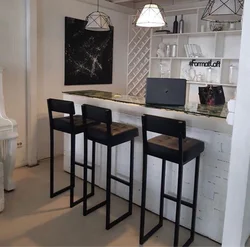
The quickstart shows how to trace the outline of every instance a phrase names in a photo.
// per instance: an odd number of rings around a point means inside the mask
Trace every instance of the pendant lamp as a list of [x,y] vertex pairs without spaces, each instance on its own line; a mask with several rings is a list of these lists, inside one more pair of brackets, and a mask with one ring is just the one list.
[[244,0],[209,0],[201,19],[203,20],[216,22],[227,23],[225,22],[231,23],[236,22],[240,22],[242,17]]
[[162,27],[167,25],[167,24],[164,17],[165,17],[164,9],[159,7],[157,4],[152,3],[152,0],[151,0],[150,4],[146,4],[143,9],[138,9],[135,19],[134,23],[139,27],[148,27],[146,28],[155,27]]
[[110,26],[112,26],[112,24],[109,16],[104,13],[99,11],[99,0],[98,0],[97,5],[97,11],[93,12],[86,17],[87,24],[85,28],[86,30],[95,31],[108,31],[110,30]]

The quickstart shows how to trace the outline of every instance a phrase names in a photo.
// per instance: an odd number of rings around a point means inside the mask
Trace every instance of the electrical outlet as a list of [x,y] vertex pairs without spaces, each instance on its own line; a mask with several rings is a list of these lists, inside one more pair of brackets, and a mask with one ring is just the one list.
[[17,144],[17,148],[22,148],[23,147],[23,143],[22,142],[18,142]]

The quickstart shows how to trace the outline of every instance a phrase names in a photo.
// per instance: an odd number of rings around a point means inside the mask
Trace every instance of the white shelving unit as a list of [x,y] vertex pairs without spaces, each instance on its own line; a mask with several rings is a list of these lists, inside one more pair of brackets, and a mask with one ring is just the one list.
[[[212,82],[210,84],[223,86],[227,101],[234,97],[237,87],[241,34],[241,23],[236,23],[236,30],[211,32],[206,21],[200,19],[205,8],[201,7],[196,8],[174,9],[170,11],[166,11],[167,21],[171,32],[175,14],[180,21],[180,15],[183,14],[185,23],[185,33],[179,34],[163,34],[155,33],[156,29],[152,29],[138,28],[132,25],[133,16],[131,16],[129,24],[128,64],[128,72],[127,93],[131,95],[140,96],[145,96],[146,77],[161,77],[161,63],[165,66],[166,70],[169,70],[169,76],[172,78],[185,78],[184,72],[189,68],[189,62],[193,59],[206,62],[210,60],[215,61],[220,61],[221,66],[217,68],[213,68]],[[196,102],[199,102],[198,93],[198,87],[209,85],[206,81],[207,67],[194,67],[198,76],[200,72],[203,76],[202,81],[188,80],[187,95],[187,100]],[[158,58],[157,53],[158,45],[162,42],[169,44],[177,44],[177,57],[170,57]],[[197,44],[201,47],[204,57],[194,58],[187,57],[184,47],[185,44]],[[230,65],[236,66],[233,80],[234,84],[229,84],[229,69]],[[201,25],[205,26],[207,32],[201,32]]]
[[[180,15],[183,14],[185,23],[185,33],[179,34],[163,34],[155,33],[156,29],[151,30],[149,77],[161,77],[161,66],[165,66],[165,71],[169,71],[164,75],[173,78],[184,78],[188,79],[187,96],[187,100],[199,102],[198,93],[198,87],[210,84],[223,86],[226,98],[228,100],[234,97],[237,86],[240,48],[241,36],[241,25],[240,23],[236,25],[236,30],[213,32],[209,30],[206,32],[200,32],[202,24],[208,29],[207,22],[202,21],[201,18],[204,8],[191,8],[189,9],[173,10],[166,13],[170,31],[174,20],[174,16],[177,15],[180,21]],[[212,79],[212,83],[206,82],[207,67],[192,67],[196,70],[196,75],[202,74],[202,81],[196,81],[186,78],[186,72],[189,68],[189,62],[193,59],[206,62],[210,60],[214,61],[220,61],[220,67],[213,68]],[[177,43],[177,57],[167,57],[161,58],[157,57],[157,50],[161,42],[172,45]],[[204,57],[195,58],[187,57],[184,46],[186,44],[196,44],[201,47]],[[229,84],[229,69],[230,65],[235,65],[234,78],[233,77],[234,84]]]

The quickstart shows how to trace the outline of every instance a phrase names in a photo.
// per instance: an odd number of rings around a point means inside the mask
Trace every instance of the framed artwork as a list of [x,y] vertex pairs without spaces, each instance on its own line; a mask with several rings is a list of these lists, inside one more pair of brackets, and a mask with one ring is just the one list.
[[100,32],[84,30],[87,22],[82,20],[66,17],[65,18],[65,85],[79,85],[108,84],[112,84],[113,58],[113,42],[114,30],[112,26],[110,29],[110,31]]

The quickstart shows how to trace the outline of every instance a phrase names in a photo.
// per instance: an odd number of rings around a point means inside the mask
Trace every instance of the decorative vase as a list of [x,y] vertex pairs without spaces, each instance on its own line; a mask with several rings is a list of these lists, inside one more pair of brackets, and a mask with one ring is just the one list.
[[215,22],[210,22],[210,30],[213,31],[223,31],[224,25],[223,23]]
[[181,15],[181,20],[179,22],[179,33],[184,33],[184,24],[183,15]]
[[173,33],[178,33],[178,23],[177,16],[175,16],[175,20],[173,24]]

